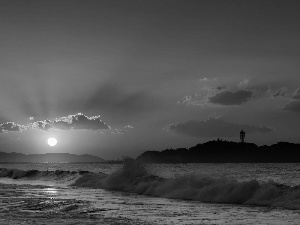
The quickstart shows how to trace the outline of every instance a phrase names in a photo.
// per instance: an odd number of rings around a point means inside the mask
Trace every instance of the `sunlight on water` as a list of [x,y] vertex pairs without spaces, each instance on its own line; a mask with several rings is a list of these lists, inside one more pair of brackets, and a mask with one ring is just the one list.
[[56,195],[58,191],[58,189],[54,188],[46,188],[42,190],[47,194],[51,194]]

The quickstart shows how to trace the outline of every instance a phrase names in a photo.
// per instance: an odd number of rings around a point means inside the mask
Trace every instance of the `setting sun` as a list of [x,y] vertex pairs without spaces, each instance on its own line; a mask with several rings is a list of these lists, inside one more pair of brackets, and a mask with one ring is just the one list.
[[49,138],[48,141],[48,145],[52,147],[56,145],[57,143],[57,142],[56,138]]

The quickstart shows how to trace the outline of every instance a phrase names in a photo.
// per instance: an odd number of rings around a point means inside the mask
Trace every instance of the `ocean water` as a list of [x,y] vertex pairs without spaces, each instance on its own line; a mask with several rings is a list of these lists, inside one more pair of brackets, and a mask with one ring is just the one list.
[[33,164],[0,164],[0,207],[0,224],[143,224],[224,224],[228,225],[247,224],[300,224],[300,164],[157,164],[141,165],[132,160],[127,160],[124,165],[95,163],[87,164],[70,164],[66,163],[56,164],[49,163]]

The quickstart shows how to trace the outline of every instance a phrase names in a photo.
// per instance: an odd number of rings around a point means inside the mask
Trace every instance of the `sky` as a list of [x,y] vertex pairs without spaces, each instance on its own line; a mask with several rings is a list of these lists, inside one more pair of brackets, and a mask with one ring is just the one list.
[[[49,152],[64,152],[78,154],[92,154],[107,159],[117,159],[126,156],[135,157],[147,150],[162,150],[168,148],[190,147],[194,145],[219,138],[231,141],[239,141],[239,133],[242,128],[246,133],[246,141],[262,145],[269,145],[282,141],[300,143],[300,28],[300,1],[256,0],[205,0],[201,1],[153,0],[106,1],[98,0],[31,0],[27,1],[1,0],[0,7],[0,151],[41,154]],[[58,143],[54,148],[46,144],[49,137],[57,138]]]

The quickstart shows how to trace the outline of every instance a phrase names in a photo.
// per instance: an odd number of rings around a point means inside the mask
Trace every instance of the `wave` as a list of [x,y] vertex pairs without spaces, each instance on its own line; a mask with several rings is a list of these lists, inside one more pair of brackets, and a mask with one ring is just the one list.
[[73,181],[77,179],[83,175],[83,174],[90,173],[87,171],[65,171],[61,170],[51,171],[28,170],[27,172],[26,170],[14,169],[0,168],[0,178],[3,177],[15,179],[26,179],[38,180],[59,181]]
[[123,168],[116,172],[108,176],[93,174],[85,174],[72,185],[80,187],[101,188],[115,190],[138,193],[150,196],[177,199],[190,200],[213,203],[226,203],[275,207],[282,207],[288,209],[300,209],[300,186],[293,187],[277,183],[272,181],[261,183],[256,180],[246,181],[242,182],[227,178],[215,178],[210,176],[206,176],[193,174],[172,178],[163,178],[148,174],[146,170],[143,166],[132,159],[127,159],[124,163]]
[[12,169],[0,169],[0,177],[42,179],[65,179],[74,181],[72,186],[80,187],[97,188],[130,192],[156,197],[161,197],[173,199],[191,200],[196,201],[212,203],[225,203],[262,206],[275,207],[280,207],[288,209],[300,209],[300,186],[293,187],[272,181],[266,182],[259,182],[256,180],[245,181],[241,182],[230,178],[216,178],[212,176],[192,174],[173,178],[163,178],[149,174],[146,170],[143,165],[132,159],[126,159],[122,168],[110,175],[85,171],[74,172],[57,170],[58,171],[43,171],[33,170],[27,171]]

